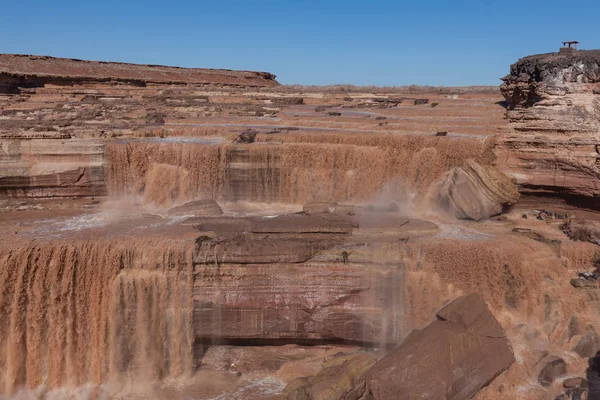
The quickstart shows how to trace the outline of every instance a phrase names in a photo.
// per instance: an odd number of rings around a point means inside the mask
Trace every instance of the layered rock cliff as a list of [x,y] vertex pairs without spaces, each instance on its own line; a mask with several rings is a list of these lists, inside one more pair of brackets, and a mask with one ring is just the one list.
[[513,183],[506,175],[490,166],[482,166],[472,160],[467,160],[463,166],[454,168],[447,173],[439,188],[438,204],[444,209],[459,218],[479,221],[501,213],[506,206],[516,203],[519,198],[519,194],[515,188]]
[[503,80],[501,91],[506,100],[507,116],[510,121],[511,132],[507,134],[499,150],[499,161],[504,164],[505,171],[517,178],[522,192],[528,193],[557,195],[596,208],[600,207],[600,202],[596,199],[600,192],[600,50],[574,52],[567,54],[551,53],[526,57],[511,66],[510,73]]
[[18,93],[20,87],[42,87],[47,84],[66,85],[85,83],[118,82],[132,84],[138,86],[145,86],[152,83],[157,84],[221,84],[227,86],[239,86],[270,87],[279,85],[275,79],[275,75],[264,72],[242,71],[196,68],[185,68],[155,65],[148,65],[112,62],[103,62],[29,55],[7,54],[0,54],[0,93]]

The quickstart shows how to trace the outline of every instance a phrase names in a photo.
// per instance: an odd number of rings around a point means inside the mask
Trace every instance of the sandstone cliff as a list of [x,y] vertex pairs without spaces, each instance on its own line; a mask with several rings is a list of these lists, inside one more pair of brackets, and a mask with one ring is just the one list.
[[510,74],[504,78],[500,89],[506,100],[507,114],[512,130],[505,138],[499,149],[499,161],[504,164],[505,171],[517,178],[522,192],[558,195],[598,209],[600,205],[596,198],[600,192],[600,74],[600,51],[594,50],[564,54],[552,53],[526,57],[511,66]]

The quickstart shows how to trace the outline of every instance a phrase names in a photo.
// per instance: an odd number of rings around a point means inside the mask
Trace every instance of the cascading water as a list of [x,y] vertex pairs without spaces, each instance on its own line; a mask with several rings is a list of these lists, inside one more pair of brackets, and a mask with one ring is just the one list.
[[[462,138],[458,139],[411,136],[328,135],[292,134],[288,135],[269,135],[270,142],[259,142],[247,145],[224,144],[182,143],[157,139],[110,143],[106,145],[107,185],[111,196],[144,195],[147,202],[163,203],[169,201],[164,193],[173,193],[176,197],[209,198],[232,201],[241,200],[264,202],[303,203],[313,200],[356,202],[373,200],[389,182],[396,180],[407,182],[418,195],[423,195],[429,186],[450,168],[461,165],[470,157],[482,162],[490,161],[491,154],[489,141]],[[285,145],[274,143],[280,139]],[[167,181],[169,190],[163,191]]]
[[0,252],[3,267],[0,271],[0,315],[4,323],[0,325],[0,393],[11,394],[21,387],[50,389],[109,382],[109,392],[115,392],[132,385],[190,373],[192,364],[191,287],[191,251],[194,245],[185,241],[120,238],[116,240],[41,242],[4,246]]

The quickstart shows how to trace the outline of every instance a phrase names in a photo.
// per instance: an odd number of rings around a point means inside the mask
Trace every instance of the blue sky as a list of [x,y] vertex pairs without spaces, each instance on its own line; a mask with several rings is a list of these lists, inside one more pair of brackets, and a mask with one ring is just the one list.
[[132,0],[3,0],[0,16],[0,52],[36,54],[88,59],[201,67],[258,70],[274,72],[281,83],[315,85],[346,83],[361,85],[496,85],[508,71],[509,65],[525,55],[556,51],[563,40],[580,40],[582,49],[600,48],[600,0],[557,1],[553,0],[386,0],[259,1],[195,0],[148,1]]

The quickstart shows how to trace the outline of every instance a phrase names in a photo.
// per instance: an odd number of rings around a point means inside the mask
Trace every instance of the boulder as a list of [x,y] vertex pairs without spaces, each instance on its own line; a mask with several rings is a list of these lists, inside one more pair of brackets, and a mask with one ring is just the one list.
[[375,364],[364,376],[348,399],[367,398],[391,400],[396,399],[436,399],[459,400],[470,398],[514,363],[513,353],[504,331],[479,295],[472,294],[458,298],[437,313],[437,319],[421,331],[411,334],[390,354]]
[[164,125],[165,123],[165,119],[166,115],[162,112],[154,110],[151,110],[147,112],[146,117],[146,123],[153,125]]
[[304,99],[301,97],[281,97],[279,98],[273,98],[272,100],[273,104],[278,105],[300,105],[304,104]]
[[223,212],[221,208],[215,200],[209,199],[201,200],[188,202],[180,206],[174,207],[168,210],[168,215],[189,215],[205,217],[208,216],[219,216],[223,214]]
[[555,379],[566,374],[567,372],[567,367],[565,361],[559,357],[551,356],[547,360],[538,377],[538,381],[541,385],[545,387],[549,387],[553,383]]
[[289,383],[284,392],[287,400],[305,399],[303,398],[314,400],[336,400],[342,398],[352,391],[359,379],[365,371],[375,364],[376,358],[370,355],[364,354],[337,355],[323,364],[324,368],[313,378],[299,378]]
[[569,320],[568,327],[568,340],[570,341],[575,335],[579,335],[581,333],[580,331],[579,322],[578,318],[576,314],[573,314]]
[[282,393],[282,399],[291,400],[310,400],[310,396],[308,391],[312,377],[299,377],[289,382],[285,388]]
[[314,201],[304,204],[303,208],[303,212],[308,214],[331,213],[335,211],[338,206],[337,202],[319,201]]
[[[600,223],[595,221],[587,220],[569,219],[560,227],[566,235],[573,240],[578,241],[584,241],[599,245],[600,245]],[[597,267],[600,265],[594,265]]]
[[[585,395],[587,394],[587,390],[584,388],[575,387],[577,388],[571,388],[569,389],[564,393],[556,397],[555,400],[585,400],[589,398]],[[594,400],[592,399],[595,399],[590,397],[589,399]]]
[[586,358],[593,357],[597,352],[600,348],[600,338],[597,333],[593,326],[589,325],[585,328],[583,336],[581,337],[572,350],[580,356]]
[[586,379],[582,377],[576,377],[574,378],[569,378],[564,380],[563,383],[563,387],[568,389],[573,388],[579,387],[586,388],[588,387],[588,383]]
[[519,193],[511,179],[498,170],[491,166],[483,166],[472,160],[467,160],[463,166],[454,168],[448,172],[438,188],[438,204],[445,210],[461,219],[482,220],[501,213],[506,206],[516,203],[519,198]]
[[239,135],[234,141],[234,143],[241,143],[248,144],[253,143],[256,141],[256,137],[258,133],[259,132],[253,129],[247,129],[243,131],[239,134]]

